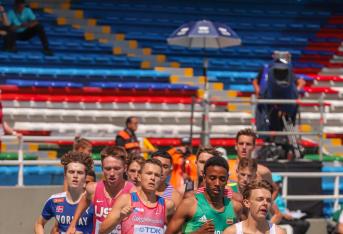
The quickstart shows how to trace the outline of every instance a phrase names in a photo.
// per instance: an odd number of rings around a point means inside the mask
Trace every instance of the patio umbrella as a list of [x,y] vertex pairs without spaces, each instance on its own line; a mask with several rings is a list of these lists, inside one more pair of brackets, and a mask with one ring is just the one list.
[[197,21],[188,23],[181,26],[171,34],[167,41],[169,45],[173,45],[182,46],[190,48],[222,48],[234,46],[237,46],[241,44],[241,40],[235,32],[231,28],[224,24],[220,23],[216,23],[206,20]]
[[[171,34],[167,40],[168,44],[171,45],[181,46],[189,48],[212,48],[212,49],[229,47],[238,46],[241,44],[241,40],[235,32],[231,28],[226,25],[222,23],[213,22],[206,20],[200,20],[187,23],[181,26]],[[204,70],[205,84],[204,103],[204,107],[202,119],[202,126],[201,141],[202,145],[209,145],[209,123],[208,119],[209,113],[209,102],[210,98],[209,95],[209,86],[207,76],[208,59],[204,58],[203,68]],[[194,121],[192,119],[191,124],[191,132],[190,134],[192,139],[192,126]]]

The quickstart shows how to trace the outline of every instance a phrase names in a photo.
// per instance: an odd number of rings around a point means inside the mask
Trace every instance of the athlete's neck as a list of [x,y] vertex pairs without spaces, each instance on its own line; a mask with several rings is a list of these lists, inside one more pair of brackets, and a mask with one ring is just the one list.
[[125,185],[125,182],[127,182],[123,179],[119,180],[115,185],[116,186],[111,186],[105,181],[104,180],[105,189],[108,194],[110,197],[111,198],[117,197],[115,196],[122,190]]
[[206,188],[204,194],[204,195],[206,199],[210,204],[213,208],[218,209],[219,209],[223,208],[224,204],[224,198],[223,194],[218,196],[210,196],[208,192],[207,193]]
[[267,220],[265,219],[262,220],[258,219],[253,218],[249,212],[248,219],[244,222],[246,222],[246,227],[248,227],[250,232],[255,233],[266,233],[269,229],[269,224]]
[[140,188],[139,188],[137,192],[142,201],[147,205],[151,204],[156,203],[157,200],[156,191],[153,191],[147,190],[142,187]]
[[67,196],[67,200],[71,203],[78,203],[79,199],[80,201],[81,196],[84,192],[84,189],[82,188],[72,188],[68,187],[68,189],[66,193]]

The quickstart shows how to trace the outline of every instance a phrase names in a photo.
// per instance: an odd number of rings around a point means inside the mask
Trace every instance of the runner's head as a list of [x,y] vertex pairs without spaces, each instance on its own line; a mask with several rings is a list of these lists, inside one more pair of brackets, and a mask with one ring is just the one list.
[[246,128],[239,131],[236,136],[236,143],[235,147],[239,159],[246,157],[250,158],[253,151],[255,147],[256,136],[255,132],[251,129],[250,128]]
[[223,157],[219,156],[214,156],[206,161],[204,168],[204,180],[206,188],[206,192],[210,195],[211,198],[222,198],[224,194],[224,190],[226,185],[229,173],[229,167],[227,161]]
[[137,157],[133,157],[128,163],[127,170],[127,174],[128,180],[132,182],[137,186],[139,185],[138,176],[141,170],[141,168],[144,163],[144,158],[143,158],[140,156],[135,156]]
[[96,175],[94,170],[89,170],[86,175],[86,184],[88,184],[90,182],[95,182],[96,180]]
[[71,151],[62,156],[61,161],[61,163],[64,167],[64,172],[68,188],[83,188],[85,184],[86,180],[86,175],[91,169],[93,165],[93,161],[89,154],[87,154],[79,152],[75,152]]
[[138,129],[139,120],[138,117],[134,116],[131,116],[127,118],[126,121],[126,128],[127,128],[134,132]]
[[196,161],[198,177],[203,177],[204,172],[204,168],[206,161],[215,156],[221,156],[221,153],[211,146],[205,146],[207,147],[200,146],[198,151],[196,155],[197,156],[197,160]]
[[113,186],[114,186],[119,182],[123,180],[124,180],[124,173],[126,169],[126,164],[127,154],[126,150],[122,147],[116,146],[106,146],[100,153],[101,157],[102,167],[104,176],[104,180],[106,181],[108,185]]
[[73,151],[76,151],[91,154],[92,152],[92,146],[91,142],[87,139],[78,137],[75,137],[73,147]]
[[255,179],[256,175],[257,167],[257,163],[255,159],[247,158],[243,158],[239,161],[238,166],[236,172],[237,170],[237,180],[240,191],[244,191],[243,190],[248,183]]
[[139,178],[140,183],[143,190],[151,192],[155,192],[158,188],[160,186],[162,173],[162,165],[160,161],[156,159],[152,158],[145,161],[143,165],[138,178]]
[[164,151],[156,151],[151,155],[151,159],[152,158],[156,159],[160,161],[162,165],[162,173],[161,182],[164,183],[170,175],[172,171],[172,158],[170,154],[168,152]]
[[254,180],[246,186],[242,193],[243,197],[243,204],[248,208],[250,213],[249,214],[253,219],[258,220],[265,220],[271,207],[272,201],[272,197],[273,189],[271,184],[264,180]]

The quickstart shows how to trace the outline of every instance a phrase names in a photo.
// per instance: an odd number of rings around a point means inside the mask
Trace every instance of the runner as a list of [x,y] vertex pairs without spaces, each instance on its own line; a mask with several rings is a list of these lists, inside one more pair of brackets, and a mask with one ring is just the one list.
[[[87,139],[78,137],[75,137],[73,147],[73,151],[78,152],[80,152],[91,155],[92,153],[92,146],[91,142]],[[88,171],[86,179],[86,181],[91,181],[92,173],[91,171]],[[67,191],[67,183],[65,177],[64,180],[63,191]],[[92,172],[94,168],[94,163],[92,166]]]
[[[237,152],[237,159],[233,160],[229,160],[229,165],[233,170],[230,171],[230,180],[235,181],[237,181],[237,170],[236,170],[239,163],[240,159],[245,158],[252,158],[252,154],[255,148],[256,142],[256,136],[255,132],[251,129],[250,128],[246,128],[239,131],[236,136],[236,143],[235,148]],[[258,163],[257,168],[257,172],[256,174],[258,179],[262,179],[265,180],[271,184],[276,188],[276,184],[273,184],[271,171],[266,167]],[[277,192],[275,188],[274,190],[273,196],[274,200],[277,196]]]
[[[101,159],[104,179],[96,183],[90,182],[86,187],[86,194],[82,198],[78,206],[73,219],[67,232],[74,234],[77,221],[80,216],[91,203],[94,204],[95,215],[93,221],[93,233],[97,234],[99,231],[100,225],[110,212],[114,201],[122,194],[134,191],[134,185],[130,182],[125,181],[124,178],[125,166],[127,154],[124,148],[116,146],[106,146],[101,152]],[[110,233],[120,233],[121,226],[119,225]]]
[[220,152],[216,150],[216,148],[209,146],[206,147],[200,146],[198,151],[196,155],[196,161],[197,177],[195,181],[188,181],[186,184],[186,191],[185,197],[187,197],[195,191],[196,191],[200,188],[201,191],[203,191],[204,185],[203,177],[204,171],[204,167],[207,160],[215,156],[221,156]]
[[161,151],[157,151],[151,155],[151,157],[160,161],[162,165],[162,172],[161,181],[159,186],[157,190],[157,194],[165,199],[167,199],[172,200],[176,208],[178,206],[181,201],[182,197],[180,193],[170,184],[168,180],[171,174],[172,170],[172,164],[173,166],[171,155],[167,152]]
[[232,201],[224,195],[225,186],[227,182],[229,169],[227,162],[223,157],[212,157],[206,161],[203,171],[205,189],[203,193],[198,193],[183,200],[177,209],[167,228],[166,234],[170,234],[179,233],[182,228],[182,233],[221,233],[227,227],[235,223],[236,217],[233,206]]
[[286,234],[286,232],[275,224],[272,224],[267,221],[267,216],[272,204],[272,195],[273,189],[271,185],[266,181],[262,180],[263,181],[253,181],[246,186],[243,192],[244,206],[249,209],[248,219],[238,223],[228,228],[224,232],[224,234],[242,234],[246,233],[263,234]]
[[130,194],[124,194],[120,196],[112,207],[112,211],[101,225],[100,232],[102,234],[108,233],[121,222],[122,229],[122,233],[129,234],[164,233],[164,226],[166,223],[166,217],[170,212],[174,210],[174,206],[172,202],[156,195],[156,190],[161,182],[162,166],[161,162],[156,159],[149,159],[143,165],[139,175],[139,180],[141,184],[137,191]]
[[140,156],[135,156],[137,157],[133,157],[128,163],[127,170],[127,177],[128,181],[131,181],[137,188],[140,184],[138,178],[138,176],[143,164],[144,164],[144,158],[143,158]]
[[[67,190],[68,191],[52,195],[46,202],[41,215],[37,220],[35,224],[35,233],[44,233],[44,225],[53,217],[56,219],[59,232],[64,233],[67,229],[73,218],[74,213],[81,198],[85,191],[84,186],[86,182],[86,175],[88,171],[90,171],[93,164],[92,158],[87,154],[76,152],[70,152],[62,156],[61,163],[64,167],[64,172],[67,184]],[[92,233],[93,223],[93,218],[94,210],[93,206],[87,206],[81,217],[77,219],[76,231],[88,234]]]
[[74,138],[73,151],[81,152],[86,153],[90,155],[92,154],[92,145],[91,141],[85,138],[81,138],[78,136]]

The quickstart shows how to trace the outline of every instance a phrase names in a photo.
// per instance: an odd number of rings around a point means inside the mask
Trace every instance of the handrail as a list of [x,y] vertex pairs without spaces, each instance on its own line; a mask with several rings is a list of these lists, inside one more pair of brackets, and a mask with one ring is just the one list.
[[[343,172],[275,172],[275,174],[277,174],[283,177],[282,190],[282,196],[285,200],[287,205],[287,200],[296,200],[300,201],[311,200],[334,199],[334,210],[337,210],[339,207],[339,199],[343,199],[343,193],[341,196],[340,193],[340,177],[343,177]],[[295,178],[304,178],[327,177],[334,177],[334,188],[333,195],[288,195],[288,178]]]

